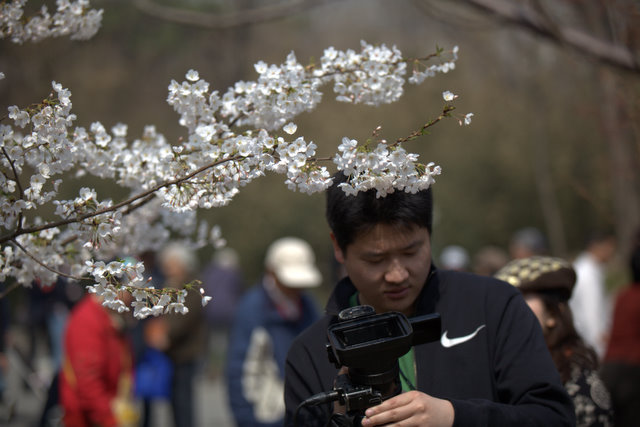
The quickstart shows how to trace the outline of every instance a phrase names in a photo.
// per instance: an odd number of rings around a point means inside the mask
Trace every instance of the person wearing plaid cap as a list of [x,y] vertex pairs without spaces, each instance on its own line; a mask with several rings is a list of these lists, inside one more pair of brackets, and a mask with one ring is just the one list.
[[613,426],[613,412],[609,393],[598,374],[598,358],[594,349],[586,343],[576,330],[573,320],[571,309],[568,303],[576,282],[576,273],[569,262],[560,258],[544,256],[534,256],[512,261],[496,273],[496,277],[517,287],[523,294],[526,301],[540,322],[546,342],[564,385],[574,402],[577,426]]

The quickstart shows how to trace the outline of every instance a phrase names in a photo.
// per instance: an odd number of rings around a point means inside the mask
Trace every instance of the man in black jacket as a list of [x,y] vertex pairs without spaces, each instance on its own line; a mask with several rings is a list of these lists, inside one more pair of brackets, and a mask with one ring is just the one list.
[[[492,278],[453,271],[439,271],[431,262],[432,197],[430,189],[413,194],[397,191],[377,199],[375,190],[348,196],[337,185],[346,179],[339,173],[327,193],[327,217],[336,258],[345,268],[347,276],[336,285],[327,305],[325,316],[300,335],[289,350],[285,372],[286,425],[294,425],[294,414],[301,403],[310,397],[333,389],[339,370],[328,360],[326,348],[328,326],[338,321],[337,314],[343,309],[358,305],[371,305],[377,313],[399,312],[409,317],[436,312],[441,314],[442,327],[440,340],[415,346],[399,360],[403,392],[367,409],[360,421],[363,426],[391,425],[420,426],[469,426],[537,425],[542,426],[575,425],[572,404],[562,385],[544,341],[539,324],[519,293],[512,286]],[[300,407],[296,420],[298,426],[325,426],[338,410],[335,404],[327,403],[321,405]]]

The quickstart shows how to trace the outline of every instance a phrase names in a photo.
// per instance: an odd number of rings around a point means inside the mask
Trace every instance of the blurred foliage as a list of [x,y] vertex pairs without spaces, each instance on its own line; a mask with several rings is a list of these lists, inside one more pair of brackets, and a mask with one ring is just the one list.
[[[594,228],[612,224],[613,215],[606,145],[599,119],[598,65],[513,28],[506,28],[477,14],[448,14],[448,2],[438,2],[441,14],[426,13],[409,1],[360,0],[336,1],[280,20],[222,30],[211,30],[171,23],[143,14],[127,0],[92,0],[93,7],[105,9],[103,27],[95,38],[85,43],[59,39],[19,46],[0,40],[0,68],[7,77],[0,84],[2,106],[27,104],[46,97],[53,79],[70,88],[78,125],[85,126],[99,120],[108,128],[119,122],[129,124],[129,139],[137,138],[146,124],[153,124],[176,144],[185,132],[177,124],[177,116],[166,103],[166,89],[172,78],[181,82],[188,69],[195,69],[221,93],[237,80],[256,79],[253,64],[259,60],[280,64],[292,49],[303,64],[320,56],[325,47],[358,49],[360,40],[398,46],[407,57],[431,53],[438,46],[449,48],[460,45],[460,59],[455,70],[416,87],[410,85],[400,102],[376,109],[335,103],[328,87],[322,105],[315,111],[298,118],[298,133],[319,144],[320,155],[332,153],[344,135],[363,141],[380,124],[384,138],[391,140],[408,134],[439,113],[443,103],[441,94],[445,89],[461,95],[456,102],[457,112],[475,114],[470,127],[459,127],[454,119],[438,124],[429,135],[406,146],[420,153],[422,162],[434,161],[444,169],[434,188],[436,211],[433,241],[435,259],[444,245],[460,244],[473,253],[488,243],[506,248],[514,230],[531,225],[549,233],[540,204],[539,181],[549,176],[565,232],[566,253],[556,254],[570,257],[583,247],[583,236]],[[245,188],[229,206],[202,213],[202,217],[221,226],[230,246],[240,251],[242,267],[251,284],[260,276],[265,249],[272,240],[283,235],[297,235],[311,241],[330,288],[335,268],[325,219],[323,195],[309,196],[287,190],[282,176],[268,176]],[[219,7],[233,7],[235,2],[165,1],[159,3],[211,11]],[[628,94],[638,99],[638,79],[628,85]],[[108,194],[109,182],[97,187],[99,196]],[[211,248],[200,253],[203,264],[211,258]],[[73,197],[85,179],[63,196]]]

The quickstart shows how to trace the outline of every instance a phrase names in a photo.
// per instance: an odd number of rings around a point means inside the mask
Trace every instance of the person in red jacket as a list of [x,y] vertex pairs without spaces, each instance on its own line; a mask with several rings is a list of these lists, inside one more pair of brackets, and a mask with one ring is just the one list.
[[619,291],[616,298],[612,327],[609,333],[608,345],[601,370],[601,375],[611,394],[615,415],[615,427],[637,426],[640,418],[640,228],[636,233],[631,252],[630,263],[632,276],[630,284]]
[[99,298],[92,294],[88,294],[75,306],[70,315],[65,332],[64,341],[64,357],[60,379],[60,395],[64,416],[63,420],[65,427],[81,427],[98,425],[102,427],[122,426],[127,425],[126,421],[134,418],[132,411],[124,405],[122,397],[131,391],[132,366],[132,350],[125,332],[125,322],[123,316],[102,306]]

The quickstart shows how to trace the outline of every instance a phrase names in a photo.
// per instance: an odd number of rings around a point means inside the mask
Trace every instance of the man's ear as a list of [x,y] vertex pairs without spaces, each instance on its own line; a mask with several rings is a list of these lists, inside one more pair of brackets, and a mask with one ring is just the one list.
[[337,240],[333,232],[331,232],[330,235],[334,251],[334,255],[336,260],[340,263],[344,263],[345,255],[340,247],[337,242]]

